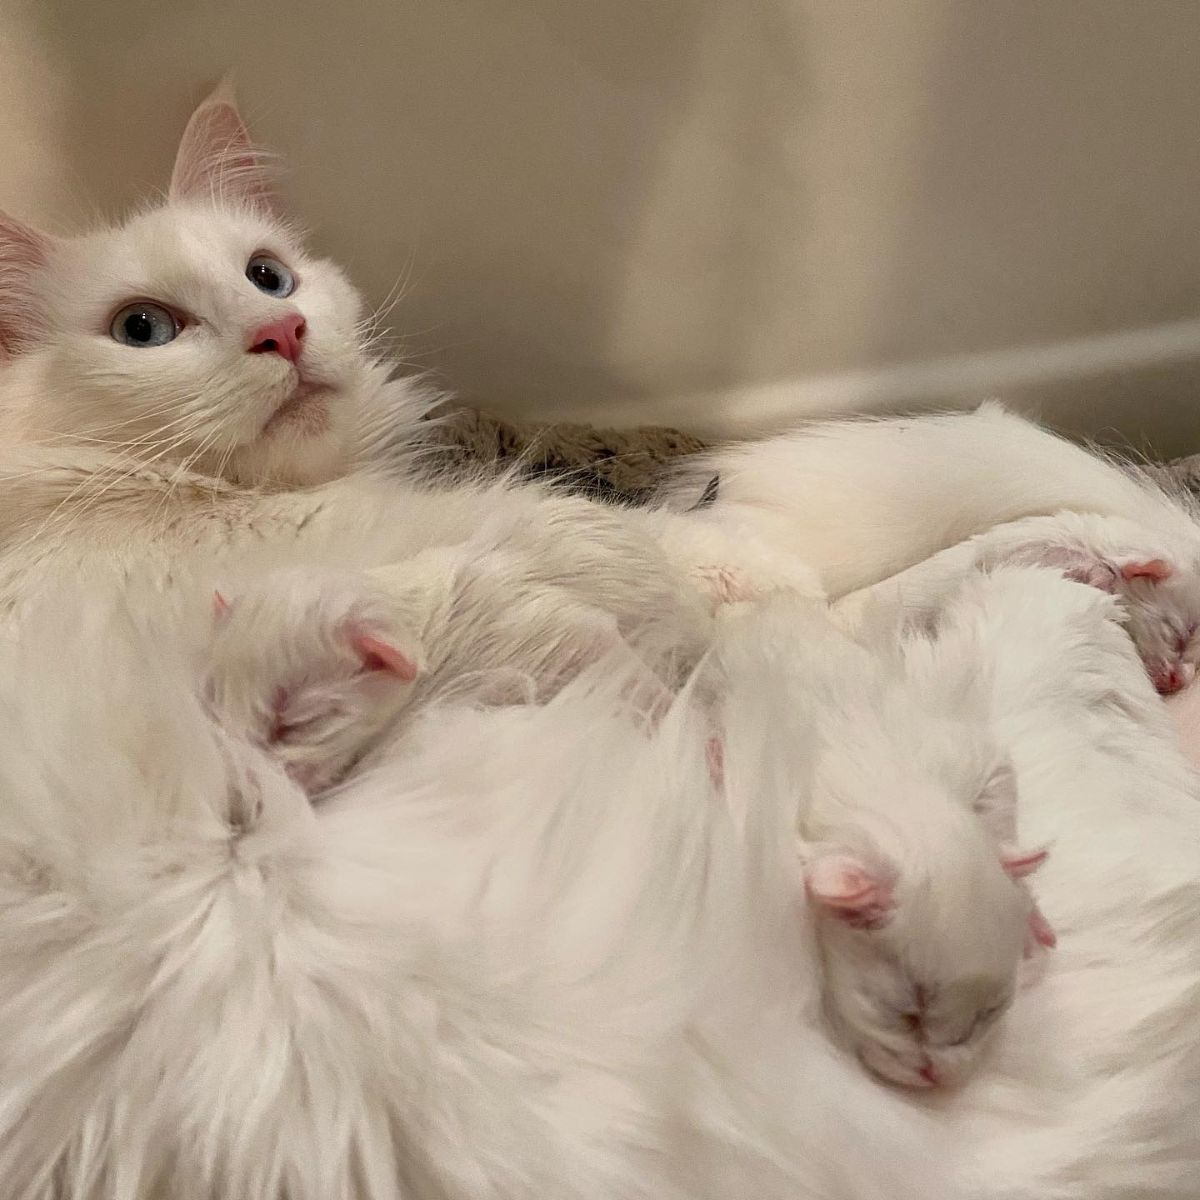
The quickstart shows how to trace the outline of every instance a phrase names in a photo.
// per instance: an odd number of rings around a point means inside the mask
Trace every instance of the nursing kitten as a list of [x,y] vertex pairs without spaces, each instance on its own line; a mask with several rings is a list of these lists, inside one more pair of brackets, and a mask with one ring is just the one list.
[[329,572],[309,567],[277,570],[215,594],[211,639],[202,641],[203,699],[223,729],[265,750],[312,799],[345,780],[353,768],[381,761],[403,732],[402,720],[437,698],[488,703],[544,701],[584,667],[602,658],[623,664],[646,707],[669,705],[670,691],[649,665],[650,651],[633,652],[612,615],[573,596],[569,588],[530,577],[518,555],[472,544],[430,551],[400,565],[371,572]]
[[[1054,937],[1021,880],[1041,865],[1046,852],[1017,849],[1013,775],[991,733],[985,686],[968,679],[948,648],[932,652],[946,659],[941,675],[909,663],[910,646],[875,652],[842,636],[813,607],[778,601],[756,611],[719,651],[735,678],[757,657],[764,667],[784,654],[795,666],[794,735],[811,737],[811,774],[798,810],[800,863],[820,945],[827,1009],[836,1028],[872,1073],[913,1089],[957,1085],[972,1071],[1016,992],[1023,961],[1036,945],[1050,946]],[[736,720],[737,695],[727,699],[724,720]],[[729,785],[737,798],[738,763],[728,773]]]
[[1200,656],[1200,580],[1189,562],[1187,544],[1121,517],[1064,512],[1049,516],[1031,517],[997,526],[939,554],[881,584],[846,598],[838,607],[846,616],[871,603],[899,604],[913,621],[934,622],[948,597],[971,571],[993,569],[1004,564],[1047,567],[1074,581],[1092,586],[1118,597],[1127,630],[1159,694],[1170,695],[1192,683]]

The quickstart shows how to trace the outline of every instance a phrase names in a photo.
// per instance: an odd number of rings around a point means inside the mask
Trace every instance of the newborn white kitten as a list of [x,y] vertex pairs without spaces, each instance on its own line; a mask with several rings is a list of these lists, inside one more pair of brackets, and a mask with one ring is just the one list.
[[[911,644],[872,651],[841,636],[814,608],[778,602],[745,621],[744,646],[772,659],[784,652],[797,664],[795,715],[813,731],[812,772],[798,820],[803,875],[821,947],[827,1009],[837,1029],[872,1073],[913,1089],[960,1083],[978,1062],[997,1023],[1014,999],[1023,960],[1037,944],[1053,945],[1053,935],[1022,882],[1047,856],[1016,847],[1016,788],[1005,757],[992,739],[985,681],[974,682],[954,658],[955,650],[928,644],[914,651]],[[946,658],[942,672],[924,670],[919,659],[927,653]],[[730,765],[730,786],[736,789],[737,763]]]
[[203,699],[224,730],[267,751],[312,799],[341,781],[370,754],[369,765],[387,756],[402,731],[401,720],[438,696],[487,703],[543,700],[587,665],[603,657],[627,662],[631,677],[640,677],[647,701],[663,703],[670,693],[623,639],[613,616],[574,597],[568,589],[531,578],[517,555],[468,547],[431,550],[401,565],[370,572],[334,572],[308,568],[282,569],[215,594],[212,638],[203,645]]
[[913,620],[936,621],[938,611],[968,573],[1007,564],[1045,567],[1059,571],[1065,577],[1117,596],[1128,632],[1159,694],[1170,695],[1192,683],[1200,656],[1200,574],[1186,542],[1121,517],[1063,512],[1049,516],[1031,517],[1001,525],[953,547],[875,587],[849,597],[840,603],[839,611],[849,615],[876,601],[900,604]]

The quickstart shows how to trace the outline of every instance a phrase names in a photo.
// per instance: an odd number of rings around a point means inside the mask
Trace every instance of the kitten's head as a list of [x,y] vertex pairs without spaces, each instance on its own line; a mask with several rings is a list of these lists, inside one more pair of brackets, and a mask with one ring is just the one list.
[[5,396],[20,409],[15,418],[33,440],[65,434],[128,449],[144,460],[190,464],[239,482],[310,482],[333,476],[345,467],[365,401],[382,379],[363,343],[361,299],[335,265],[310,257],[278,211],[265,168],[229,95],[221,88],[194,112],[180,144],[167,199],[117,226],[70,238],[55,238],[0,214],[0,350],[7,359]]
[[1015,995],[1022,961],[1036,944],[1053,945],[1053,935],[1021,881],[1043,862],[1045,851],[1025,853],[1000,845],[989,828],[998,792],[1010,786],[1011,773],[1002,768],[982,787],[975,811],[955,797],[933,794],[923,797],[924,826],[913,836],[895,840],[855,830],[844,846],[825,846],[805,864],[806,889],[815,910],[824,961],[827,1008],[864,1065],[887,1081],[914,1088],[953,1086],[969,1075]]
[[1172,695],[1189,686],[1195,679],[1200,656],[1200,584],[1194,571],[1165,557],[1131,559],[1118,563],[1115,572],[1121,584],[1105,585],[1105,590],[1120,591],[1126,629],[1133,641],[1156,689],[1161,695]]

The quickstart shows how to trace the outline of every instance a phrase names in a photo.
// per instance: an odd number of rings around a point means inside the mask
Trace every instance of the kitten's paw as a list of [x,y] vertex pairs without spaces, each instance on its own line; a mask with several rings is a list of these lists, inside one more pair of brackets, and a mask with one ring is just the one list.
[[412,624],[388,594],[360,576],[290,571],[275,573],[245,591],[216,595],[207,696],[219,718],[270,751],[299,785],[312,795],[336,783],[403,708],[422,667],[421,645]]
[[825,592],[816,574],[804,564],[785,556],[743,550],[726,561],[693,566],[690,571],[691,580],[715,607],[759,600],[778,593],[788,593],[824,602]]

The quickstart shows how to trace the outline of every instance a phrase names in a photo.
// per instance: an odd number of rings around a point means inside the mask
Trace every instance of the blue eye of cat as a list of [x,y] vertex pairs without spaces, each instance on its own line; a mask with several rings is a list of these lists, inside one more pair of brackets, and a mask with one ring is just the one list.
[[128,346],[141,348],[161,346],[174,340],[182,328],[180,321],[165,307],[149,302],[137,302],[124,307],[114,316],[110,326],[110,334],[114,340]]
[[289,296],[295,289],[296,284],[294,276],[290,269],[278,260],[268,255],[259,254],[252,257],[248,262],[245,273],[247,278],[260,290],[269,295],[281,298]]

